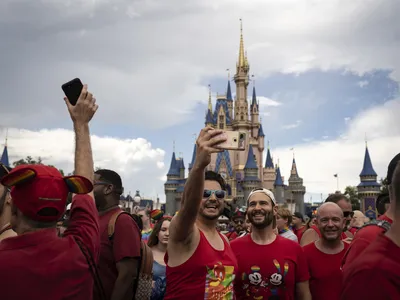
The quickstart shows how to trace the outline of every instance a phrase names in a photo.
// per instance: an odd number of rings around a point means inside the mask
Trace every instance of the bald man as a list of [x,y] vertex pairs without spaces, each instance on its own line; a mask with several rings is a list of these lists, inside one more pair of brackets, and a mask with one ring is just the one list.
[[316,241],[303,247],[306,257],[310,274],[310,288],[312,299],[339,300],[342,280],[342,273],[340,269],[341,262],[344,255],[348,248],[348,244],[342,241],[342,233],[346,220],[341,209],[336,203],[328,202],[323,204],[318,208],[316,218],[316,225],[322,236]]
[[355,209],[353,217],[350,223],[350,228],[349,230],[354,236],[355,234],[359,228],[360,228],[365,224],[367,219],[364,214],[360,211]]

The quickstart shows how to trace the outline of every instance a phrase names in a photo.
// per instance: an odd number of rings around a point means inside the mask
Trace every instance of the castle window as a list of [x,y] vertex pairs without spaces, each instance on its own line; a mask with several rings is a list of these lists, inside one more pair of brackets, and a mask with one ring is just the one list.
[[223,115],[220,115],[219,118],[219,129],[224,129],[224,126],[225,120]]

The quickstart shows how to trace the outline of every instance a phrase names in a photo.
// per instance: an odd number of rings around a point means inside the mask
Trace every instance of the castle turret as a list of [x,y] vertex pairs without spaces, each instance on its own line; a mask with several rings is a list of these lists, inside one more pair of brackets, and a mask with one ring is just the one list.
[[4,166],[9,167],[10,167],[9,163],[8,150],[7,145],[7,141],[4,147],[2,155],[0,161]]
[[179,178],[180,180],[180,172],[178,164],[176,159],[175,152],[173,152],[172,155],[170,166],[169,170],[167,174],[167,180],[164,186],[166,197],[166,213],[173,215],[178,209],[178,205],[176,197],[176,190],[178,187],[180,183]]
[[183,157],[181,157],[176,160],[177,162],[177,169],[179,170],[180,178],[180,179],[184,179],[185,177],[185,167]]
[[208,106],[206,113],[205,124],[207,126],[212,126],[214,125],[212,109],[211,94],[211,89],[209,89],[209,93]]
[[228,76],[228,82],[227,87],[226,98],[229,114],[230,118],[233,118],[233,101],[231,89],[230,83],[230,79]]
[[258,135],[260,125],[259,118],[259,106],[257,102],[255,86],[253,86],[252,103],[251,101],[250,110],[252,132],[252,136],[256,138]]
[[189,174],[192,168],[193,168],[195,161],[197,149],[196,143],[195,142],[193,150],[192,159],[190,163],[189,164],[188,168]]
[[284,190],[284,182],[283,182],[281,173],[279,165],[277,165],[276,168],[276,173],[274,185],[274,193],[276,200],[278,204],[283,204],[285,203]]
[[361,210],[367,217],[371,219],[375,219],[377,215],[376,204],[376,200],[380,192],[380,185],[377,181],[377,174],[373,168],[368,148],[366,144],[363,168],[360,174],[360,183],[357,187],[358,191],[358,194],[360,198]]
[[[258,176],[258,167],[254,157],[253,146],[249,145],[248,155],[246,164],[244,168],[244,178],[242,184],[244,196],[244,201],[246,201],[251,191],[252,190],[256,188],[261,187],[261,182]],[[246,203],[242,203],[243,206]]]
[[295,158],[293,157],[292,165],[291,174],[288,181],[289,183],[289,191],[290,191],[292,195],[292,201],[295,205],[295,210],[300,212],[300,213],[304,214],[305,209],[304,204],[304,196],[306,192],[306,190],[303,184],[303,180],[298,174]]
[[247,98],[247,87],[249,83],[249,65],[246,57],[245,56],[243,36],[242,22],[241,24],[240,33],[240,37],[239,56],[237,64],[236,73],[234,77],[234,80],[236,84],[236,89],[235,110],[234,121],[233,125],[234,129],[243,130],[249,130],[249,117],[248,113],[249,109]]

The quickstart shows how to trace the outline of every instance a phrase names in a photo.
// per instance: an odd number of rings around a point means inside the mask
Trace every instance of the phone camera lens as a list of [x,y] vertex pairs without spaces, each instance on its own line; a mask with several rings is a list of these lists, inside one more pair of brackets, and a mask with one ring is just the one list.
[[234,142],[237,142],[237,140],[238,139],[234,138]]

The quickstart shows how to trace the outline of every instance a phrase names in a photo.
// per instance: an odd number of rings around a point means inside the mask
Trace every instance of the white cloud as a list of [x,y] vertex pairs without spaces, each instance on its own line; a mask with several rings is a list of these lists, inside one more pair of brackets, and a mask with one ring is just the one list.
[[[307,201],[312,194],[313,196],[313,201],[320,201],[320,193],[323,193],[323,197],[336,190],[336,179],[332,176],[337,173],[339,174],[339,184],[342,192],[347,185],[356,186],[359,182],[359,175],[362,169],[365,150],[365,132],[368,132],[368,146],[373,166],[378,175],[378,179],[386,177],[387,167],[391,159],[399,152],[400,138],[400,120],[397,112],[400,111],[400,99],[388,101],[385,105],[372,108],[356,116],[353,120],[349,122],[347,132],[343,135],[347,138],[340,137],[334,140],[315,141],[311,143],[294,145],[299,175],[303,178],[309,194],[306,198]],[[286,147],[274,149],[273,154],[279,155],[280,159],[281,172],[286,177],[290,172],[292,156],[292,152]]]
[[298,127],[302,124],[302,120],[298,120],[294,123],[285,125],[282,126],[283,129],[288,130],[293,129]]
[[359,87],[363,88],[363,87],[368,85],[369,83],[369,82],[365,80],[363,81],[359,81],[358,83]]
[[[114,170],[121,175],[126,194],[130,191],[140,190],[142,196],[153,197],[159,195],[161,199],[165,199],[164,194],[162,177],[167,171],[167,166],[164,165],[164,159],[165,151],[158,148],[154,148],[148,140],[142,138],[130,139],[119,139],[111,137],[100,137],[95,135],[91,137],[95,166]],[[74,167],[74,136],[72,131],[63,129],[32,131],[28,130],[12,128],[8,130],[8,149],[10,161],[15,161],[30,155],[35,158],[40,156],[43,160],[43,164],[50,164],[64,170],[65,174],[72,172]],[[2,132],[2,138],[5,139],[5,129]]]
[[[130,1],[126,0],[102,1],[52,1],[5,0],[0,3],[0,16],[3,26],[0,64],[6,77],[0,83],[4,103],[0,116],[3,123],[11,126],[30,128],[34,126],[44,127],[56,123],[59,109],[57,99],[61,99],[60,85],[64,82],[78,76],[88,83],[105,109],[103,113],[99,112],[98,119],[107,122],[146,126],[156,128],[169,126],[186,121],[197,103],[207,100],[207,89],[203,81],[216,76],[226,76],[226,68],[234,69],[237,58],[239,38],[239,18],[244,19],[244,38],[252,73],[261,76],[277,72],[301,72],[315,68],[324,70],[342,68],[361,73],[377,68],[389,68],[395,70],[394,76],[398,77],[400,62],[397,58],[399,46],[393,36],[398,36],[397,15],[399,1],[393,0],[368,1],[362,0],[339,0],[323,1],[294,0],[242,1],[211,0]],[[16,117],[21,113],[27,116],[23,119]],[[46,113],[40,112],[46,106]],[[153,118],[146,117],[151,113]]]

